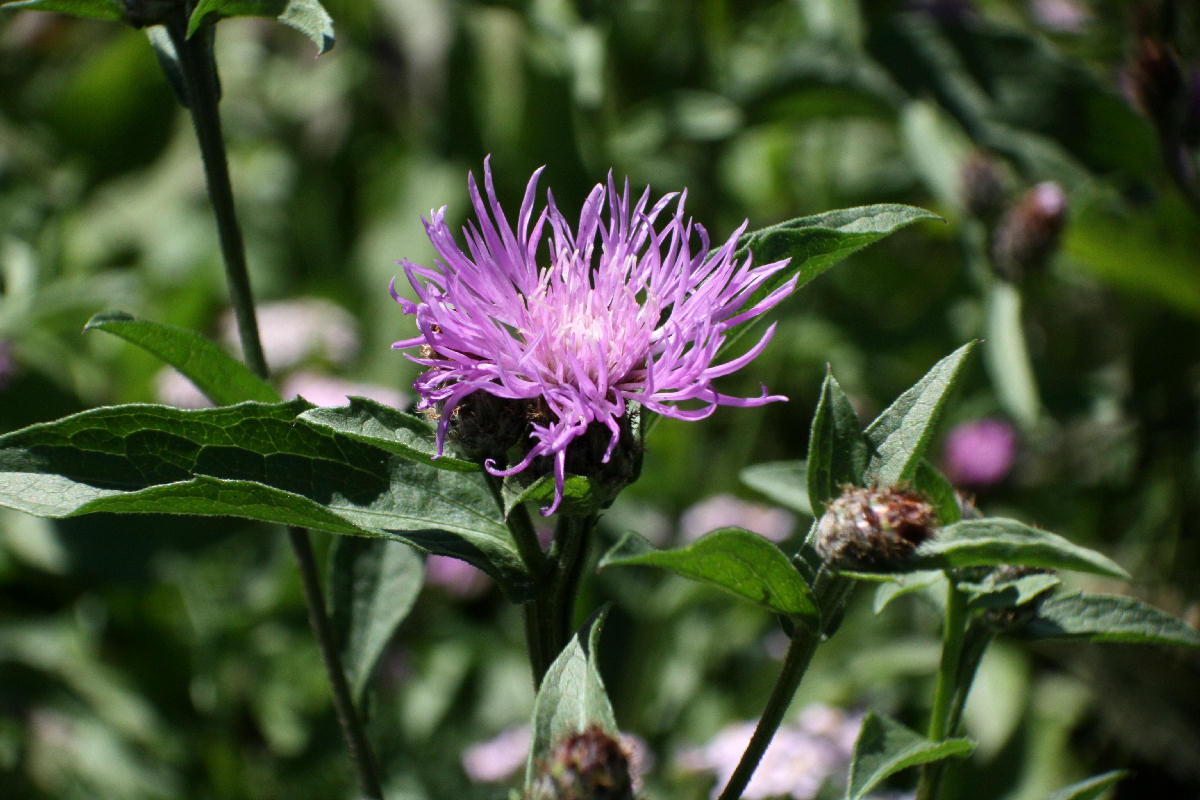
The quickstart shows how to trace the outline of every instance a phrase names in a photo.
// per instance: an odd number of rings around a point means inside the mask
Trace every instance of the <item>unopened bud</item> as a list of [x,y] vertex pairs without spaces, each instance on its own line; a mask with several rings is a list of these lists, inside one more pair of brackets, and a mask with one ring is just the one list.
[[1130,101],[1150,119],[1160,131],[1175,132],[1179,128],[1186,103],[1186,95],[1184,74],[1177,56],[1170,46],[1150,36],[1143,36],[1139,40],[1137,49],[1122,76],[1123,88]]
[[530,791],[528,800],[635,800],[628,755],[619,740],[605,732],[599,725],[594,724],[582,732],[570,735],[558,743],[551,752],[538,766],[538,775]]
[[917,546],[934,535],[931,528],[935,519],[933,507],[917,495],[898,489],[849,487],[837,498],[830,502],[818,525],[816,549],[826,562],[840,568],[880,569],[900,566],[910,559]]
[[997,226],[992,243],[993,263],[998,274],[1007,280],[1015,282],[1042,268],[1056,249],[1066,220],[1067,202],[1065,193],[1055,182],[1044,182],[1038,184],[1023,195],[1019,202],[1007,213]]
[[1003,206],[1005,195],[1005,187],[1003,177],[996,161],[983,152],[977,152],[964,162],[960,175],[962,198],[964,205],[972,216],[985,220],[991,220],[998,216]]

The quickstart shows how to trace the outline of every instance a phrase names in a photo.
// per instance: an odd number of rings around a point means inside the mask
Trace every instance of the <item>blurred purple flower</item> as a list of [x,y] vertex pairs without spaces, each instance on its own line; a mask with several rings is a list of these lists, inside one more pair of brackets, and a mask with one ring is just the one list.
[[426,581],[428,585],[437,586],[449,594],[462,599],[472,599],[482,594],[493,583],[488,575],[465,561],[447,556],[431,555],[426,558]]
[[[746,222],[711,253],[707,231],[684,216],[685,193],[667,195],[651,205],[649,187],[634,201],[628,183],[619,191],[610,174],[607,187],[598,183],[587,196],[574,231],[547,191],[547,206],[534,213],[539,169],[529,182],[513,229],[496,198],[489,161],[485,161],[483,197],[472,174],[468,182],[476,219],[462,229],[468,252],[462,252],[445,220],[445,207],[432,212],[424,227],[438,255],[433,269],[401,261],[417,302],[398,295],[393,279],[391,292],[406,314],[414,314],[419,335],[393,343],[393,349],[420,348],[407,356],[428,369],[414,384],[422,407],[439,409],[438,444],[442,447],[455,407],[477,390],[511,401],[534,401],[527,454],[508,469],[490,459],[484,465],[493,474],[504,477],[523,471],[538,457],[552,458],[556,482],[555,498],[542,514],[552,513],[561,501],[568,446],[595,423],[608,429],[610,439],[601,461],[607,464],[620,439],[620,423],[631,401],[664,416],[690,420],[706,417],[719,405],[754,406],[786,398],[776,395],[741,398],[718,393],[712,382],[749,364],[773,336],[773,324],[747,353],[720,364],[713,363],[729,329],[772,308],[796,287],[795,277],[747,308],[753,293],[788,264],[786,260],[753,267],[749,258],[739,263],[733,256]],[[673,200],[667,221],[655,226]],[[680,408],[686,401],[696,401],[700,407]]]
[[[795,800],[812,800],[830,778],[843,780],[852,755],[854,742],[861,726],[862,716],[816,703],[805,709],[795,723],[781,726],[768,747],[742,797],[751,800],[785,797]],[[716,798],[737,766],[757,723],[745,722],[728,726],[704,746],[683,751],[679,758],[680,765],[689,770],[714,772],[717,778],[711,796]]]
[[1012,425],[1000,419],[987,418],[957,425],[948,435],[944,448],[944,463],[947,475],[954,484],[975,486],[986,486],[1001,482],[1009,472],[1015,459],[1017,435]]
[[792,533],[796,522],[795,516],[786,510],[756,503],[747,502],[729,494],[718,494],[693,505],[684,511],[680,518],[679,527],[680,536],[685,541],[690,542],[718,528],[735,526],[756,532],[775,542],[783,541]]
[[409,402],[407,395],[395,389],[374,384],[347,381],[332,376],[306,371],[301,371],[289,375],[284,382],[281,393],[286,399],[299,395],[313,404],[324,407],[343,406],[348,403],[351,396],[364,397],[394,408],[405,408]]
[[[353,358],[358,351],[360,343],[357,322],[350,312],[329,300],[311,297],[263,304],[256,309],[260,336],[267,361],[273,371],[284,371],[314,356],[323,358],[333,363],[341,363]],[[236,348],[240,340],[233,312],[223,315],[220,325],[223,341]]]
[[[478,783],[493,783],[506,781],[515,776],[519,770],[525,766],[532,737],[532,728],[527,724],[510,726],[493,738],[470,746],[462,753],[461,760],[465,772],[472,781]],[[645,741],[634,734],[620,733],[621,748],[629,761],[629,769],[635,791],[641,791],[644,776],[653,766],[653,755]]]

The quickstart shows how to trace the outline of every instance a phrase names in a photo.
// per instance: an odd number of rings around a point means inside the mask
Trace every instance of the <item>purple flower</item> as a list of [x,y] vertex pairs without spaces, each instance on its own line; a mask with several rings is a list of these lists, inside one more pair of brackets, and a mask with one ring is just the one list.
[[741,399],[717,392],[712,381],[745,366],[763,350],[774,332],[773,324],[747,353],[722,363],[713,362],[730,329],[772,308],[796,287],[795,277],[747,308],[751,295],[771,276],[787,267],[787,260],[756,266],[733,259],[745,223],[711,254],[706,229],[684,216],[685,192],[667,195],[651,204],[648,188],[634,201],[627,181],[620,192],[610,175],[606,186],[597,184],[587,197],[574,231],[548,191],[545,208],[534,210],[539,168],[529,182],[513,229],[495,196],[489,161],[485,161],[483,197],[472,175],[468,182],[476,219],[462,229],[467,251],[461,250],[445,220],[445,207],[433,212],[424,225],[438,255],[433,268],[401,262],[418,301],[399,296],[392,281],[391,293],[407,314],[414,314],[420,335],[393,343],[395,349],[421,348],[407,357],[427,368],[414,384],[422,407],[439,409],[438,448],[442,449],[454,408],[480,390],[503,400],[531,402],[527,449],[516,464],[507,468],[488,457],[484,466],[497,477],[520,473],[541,457],[552,459],[556,489],[554,500],[542,513],[551,514],[561,501],[569,445],[595,424],[607,429],[609,439],[600,462],[607,463],[621,438],[621,422],[631,401],[664,416],[692,420],[708,417],[718,405],[753,406],[787,398],[771,394]]
[[680,537],[687,542],[692,542],[704,535],[719,528],[738,526],[757,533],[774,542],[781,542],[792,534],[796,521],[795,516],[786,510],[746,501],[729,494],[718,494],[693,505],[684,511],[679,520]]
[[948,435],[944,449],[944,459],[947,475],[953,483],[965,485],[988,486],[1002,481],[1011,468],[1015,457],[1017,437],[1013,426],[1000,419],[986,418],[956,426]]

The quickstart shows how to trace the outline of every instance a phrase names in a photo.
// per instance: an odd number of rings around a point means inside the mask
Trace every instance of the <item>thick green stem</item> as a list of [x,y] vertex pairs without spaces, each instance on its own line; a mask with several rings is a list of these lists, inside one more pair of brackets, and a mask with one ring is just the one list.
[[[939,742],[946,738],[950,731],[951,713],[960,683],[960,670],[966,631],[967,615],[966,596],[957,588],[953,575],[947,575],[948,585],[943,635],[943,645],[927,737],[932,741]],[[933,800],[937,797],[945,762],[935,762],[922,766],[916,800]]]
[[795,631],[788,650],[782,670],[745,752],[719,797],[719,800],[736,800],[740,798],[779,726],[811,661],[821,637],[817,631],[802,626]]
[[189,39],[186,35],[187,19],[182,14],[167,27],[178,57],[188,101],[188,106],[199,145],[205,173],[208,194],[215,213],[228,287],[246,363],[258,376],[267,377],[268,369],[260,342],[241,229],[236,216],[233,195],[218,108],[218,82],[209,31],[203,29]]
[[[187,9],[180,5],[178,15],[166,26],[178,58],[189,109],[199,145],[205,172],[207,189],[215,213],[231,302],[236,316],[244,359],[249,367],[261,377],[268,377],[268,368],[261,345],[240,227],[237,220],[218,108],[218,82],[209,31],[201,31],[190,39],[186,35]],[[303,528],[292,527],[287,530],[299,569],[310,620],[332,688],[334,704],[363,795],[372,800],[382,800],[383,794],[372,750],[352,700],[341,659],[325,609],[319,574],[308,533]]]

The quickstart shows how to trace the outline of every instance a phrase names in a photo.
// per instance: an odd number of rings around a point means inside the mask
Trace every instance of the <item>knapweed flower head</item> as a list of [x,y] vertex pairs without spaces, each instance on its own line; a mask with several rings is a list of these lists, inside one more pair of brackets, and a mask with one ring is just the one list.
[[711,414],[719,405],[754,406],[786,398],[763,391],[758,397],[735,397],[718,392],[713,381],[747,365],[764,349],[773,334],[774,325],[744,354],[718,364],[715,359],[730,329],[770,309],[795,288],[796,277],[751,303],[751,298],[764,282],[787,266],[787,260],[757,266],[734,257],[745,223],[711,253],[707,230],[684,215],[686,191],[651,201],[649,188],[634,200],[627,180],[620,190],[612,178],[594,187],[584,201],[577,226],[572,226],[547,190],[545,207],[535,209],[539,169],[530,179],[513,228],[495,195],[489,161],[485,161],[483,194],[472,175],[467,180],[476,217],[463,228],[464,252],[445,221],[445,207],[431,213],[424,225],[438,256],[432,268],[401,262],[417,301],[390,292],[407,314],[414,314],[419,335],[392,344],[427,369],[414,384],[422,408],[438,412],[437,442],[440,453],[456,409],[478,392],[526,406],[521,423],[521,454],[510,467],[495,455],[485,458],[484,467],[496,477],[518,474],[543,458],[551,463],[555,478],[555,498],[542,514],[552,513],[561,501],[568,464],[568,447],[589,432],[602,434],[599,461],[606,465],[627,435],[626,415],[633,403],[667,417],[696,421]]

